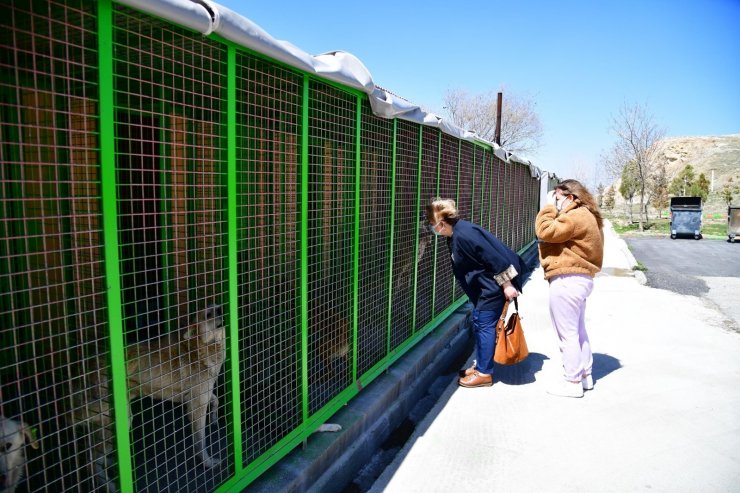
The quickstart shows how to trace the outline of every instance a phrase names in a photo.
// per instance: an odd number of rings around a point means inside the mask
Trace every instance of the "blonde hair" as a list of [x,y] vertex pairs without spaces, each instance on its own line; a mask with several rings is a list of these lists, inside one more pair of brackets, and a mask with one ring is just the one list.
[[584,185],[582,185],[578,180],[568,179],[559,183],[555,188],[560,190],[567,195],[572,195],[581,202],[580,203],[590,211],[596,219],[599,229],[603,229],[603,219],[597,204],[594,198]]
[[434,197],[426,206],[426,210],[427,220],[431,223],[436,222],[437,218],[444,221],[449,224],[453,224],[459,219],[459,215],[454,199],[443,199],[439,197]]

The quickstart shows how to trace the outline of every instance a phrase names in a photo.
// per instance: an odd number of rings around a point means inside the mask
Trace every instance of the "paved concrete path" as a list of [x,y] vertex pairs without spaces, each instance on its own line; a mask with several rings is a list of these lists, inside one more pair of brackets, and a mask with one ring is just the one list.
[[375,483],[371,492],[410,493],[487,491],[492,492],[740,492],[740,334],[723,326],[724,316],[704,299],[646,287],[630,274],[634,259],[623,241],[607,227],[604,273],[597,276],[587,310],[587,322],[595,359],[595,389],[578,400],[545,394],[546,381],[560,374],[560,359],[548,311],[548,285],[538,269],[520,299],[523,321],[531,354],[527,361],[514,367],[496,367],[493,388],[461,389],[453,381],[396,458]]

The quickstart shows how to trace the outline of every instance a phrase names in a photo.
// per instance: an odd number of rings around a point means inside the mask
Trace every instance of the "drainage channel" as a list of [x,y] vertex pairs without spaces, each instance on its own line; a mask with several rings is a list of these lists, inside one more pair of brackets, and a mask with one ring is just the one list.
[[354,479],[341,490],[342,493],[364,493],[368,492],[387,466],[391,464],[398,453],[404,446],[412,435],[417,426],[429,413],[435,406],[451,382],[457,378],[459,372],[465,365],[470,356],[473,349],[473,338],[470,337],[464,349],[444,370],[434,381],[423,398],[422,397],[411,410],[409,414],[389,436],[381,446],[372,456],[365,466],[360,469]]

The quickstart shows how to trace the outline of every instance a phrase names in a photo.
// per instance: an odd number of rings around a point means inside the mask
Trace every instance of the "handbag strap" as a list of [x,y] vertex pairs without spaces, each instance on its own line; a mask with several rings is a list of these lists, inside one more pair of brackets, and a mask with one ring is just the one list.
[[505,322],[508,309],[509,305],[509,301],[507,300],[504,305],[500,316],[500,320],[503,322]]
[[[504,305],[500,316],[500,320],[505,322],[510,302],[511,301],[507,300]],[[516,297],[513,299],[516,312],[519,313],[518,301],[518,297]]]

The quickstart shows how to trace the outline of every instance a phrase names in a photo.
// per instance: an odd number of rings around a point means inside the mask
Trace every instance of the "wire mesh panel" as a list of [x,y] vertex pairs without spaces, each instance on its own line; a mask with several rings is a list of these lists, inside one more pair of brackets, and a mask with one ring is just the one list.
[[493,156],[491,152],[485,152],[483,155],[483,162],[481,163],[485,170],[484,174],[485,178],[482,193],[482,202],[484,205],[484,211],[482,225],[491,232],[495,234],[495,216],[499,205],[496,199],[495,191],[496,179],[496,173],[493,164]]
[[518,165],[520,178],[519,182],[519,194],[518,213],[519,217],[518,224],[519,241],[518,250],[524,247],[526,243],[526,235],[525,235],[528,216],[529,203],[527,200],[527,188],[529,184],[529,173],[527,168],[522,165]]
[[[5,448],[6,440],[21,441],[23,459],[14,465],[13,471],[3,471],[4,492],[18,485],[19,491],[70,490],[87,485],[89,459],[96,442],[90,429],[74,427],[74,415],[84,415],[84,404],[75,399],[87,383],[105,370],[96,365],[96,355],[107,355],[108,347],[103,275],[98,150],[96,47],[97,41],[95,6],[80,2],[17,2],[5,3],[0,25],[0,398],[4,454],[11,451]],[[11,476],[24,478],[14,485],[5,483]],[[99,399],[108,399],[106,388],[98,390]]]
[[354,216],[356,99],[348,94],[325,84],[317,82],[311,84],[309,107],[309,131],[308,278],[308,351],[309,381],[309,412],[314,413],[351,382],[351,328]]
[[509,194],[510,198],[509,203],[509,226],[510,230],[509,235],[509,244],[510,248],[515,250],[517,246],[518,236],[517,231],[518,227],[517,223],[518,219],[517,215],[519,207],[518,194],[518,190],[516,189],[518,182],[517,170],[518,166],[514,162],[506,164],[509,169]]
[[242,423],[245,439],[245,461],[251,462],[300,425],[302,419],[300,365],[300,195],[300,145],[303,77],[250,55],[238,53],[236,58],[237,114],[237,179],[239,326],[244,328],[240,334],[240,368]]
[[495,207],[491,212],[494,222],[493,228],[491,230],[501,241],[505,242],[504,234],[505,222],[505,212],[507,208],[506,197],[504,191],[505,181],[505,169],[502,161],[492,155],[491,158],[491,166],[495,187],[491,188],[494,198]]
[[513,197],[512,208],[512,249],[516,251],[519,249],[521,238],[521,214],[522,210],[521,198],[522,192],[520,188],[521,184],[521,166],[515,163],[512,163],[513,186],[512,193]]
[[526,168],[522,165],[518,165],[519,176],[518,193],[519,200],[517,204],[519,218],[518,222],[518,241],[517,250],[521,249],[525,244],[525,231],[526,227],[528,203],[526,201],[526,188],[528,184],[527,176],[528,172]]
[[490,157],[490,153],[484,151],[480,164],[482,169],[481,178],[479,185],[479,191],[480,215],[479,224],[490,231],[490,220],[492,212],[492,194],[491,185],[493,182],[493,176]]
[[[415,330],[419,330],[433,318],[434,261],[435,255],[430,254],[436,252],[440,247],[447,248],[442,241],[435,241],[432,249],[425,249],[424,255],[419,256],[417,265],[416,322]],[[431,198],[437,195],[437,187],[439,156],[439,130],[423,127],[422,132],[421,167],[420,199],[419,208],[422,212]],[[432,250],[428,255],[426,250]]]
[[362,375],[387,354],[388,290],[388,274],[390,250],[391,224],[391,178],[393,145],[393,124],[391,120],[381,118],[373,115],[369,102],[364,100],[362,109],[361,134],[360,235],[359,241],[358,318],[358,375]]
[[529,188],[530,184],[529,171],[525,166],[520,166],[521,170],[521,179],[522,185],[521,198],[521,202],[519,206],[520,210],[519,229],[520,227],[520,249],[527,244],[528,240],[527,235],[530,206]]
[[225,96],[225,47],[128,9],[120,8],[114,12],[114,51],[116,156],[121,293],[127,348],[126,370],[132,406],[132,444],[135,480],[139,491],[211,491],[228,477],[228,467],[216,468],[217,462],[231,463],[224,419],[218,419],[231,407],[218,405],[225,397],[222,369],[225,357],[226,265],[226,154],[222,140],[225,135],[223,100]]
[[[440,156],[439,180],[438,184],[440,197],[453,199],[457,201],[458,161],[458,140],[446,134],[442,134]],[[450,251],[445,242],[439,241],[437,248],[435,303],[434,305],[435,315],[440,313],[450,306],[453,300],[454,278],[450,258]]]
[[419,216],[418,192],[419,170],[419,125],[408,122],[397,120],[396,150],[394,238],[392,280],[391,327],[390,345],[392,349],[411,336],[413,329],[414,286],[417,258],[429,257],[432,244],[432,235],[423,224],[427,221]]
[[502,239],[509,248],[513,248],[514,238],[514,231],[513,227],[514,219],[514,214],[516,205],[514,195],[513,196],[515,182],[513,174],[513,165],[509,162],[503,162],[502,165],[504,169],[504,176],[502,190],[504,214],[503,231],[503,237]]
[[531,210],[532,199],[531,194],[531,186],[532,180],[529,169],[522,165],[522,200],[521,207],[522,211],[521,230],[522,237],[521,246],[522,248],[528,244],[530,240],[529,225]]
[[530,213],[527,224],[528,224],[527,236],[530,242],[535,239],[535,228],[536,216],[539,210],[539,202],[540,180],[536,177],[532,177],[529,185],[530,193],[528,200],[530,211]]
[[[466,141],[462,141],[460,151],[459,178],[458,201],[458,208],[461,218],[468,220],[472,220],[474,186],[473,179],[475,166],[474,159],[476,150],[475,145]],[[458,299],[465,295],[457,282],[454,283],[453,299]]]
[[467,141],[462,141],[460,145],[460,153],[458,203],[458,209],[462,218],[468,220],[472,220],[474,186],[473,181],[474,169],[476,166],[474,159],[476,150],[475,145]]
[[472,201],[473,203],[472,210],[472,214],[469,220],[475,223],[480,223],[480,218],[485,212],[483,203],[481,198],[483,194],[483,190],[482,185],[485,167],[484,152],[482,148],[475,146],[474,151],[475,165],[473,169]]

